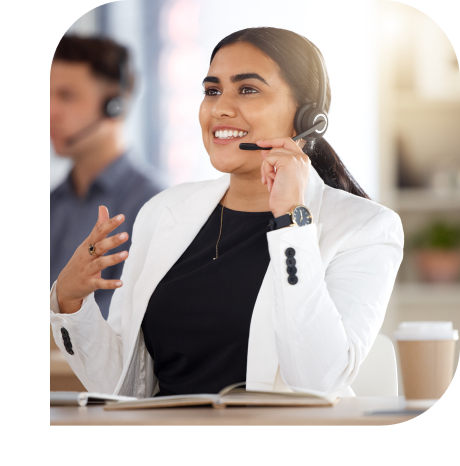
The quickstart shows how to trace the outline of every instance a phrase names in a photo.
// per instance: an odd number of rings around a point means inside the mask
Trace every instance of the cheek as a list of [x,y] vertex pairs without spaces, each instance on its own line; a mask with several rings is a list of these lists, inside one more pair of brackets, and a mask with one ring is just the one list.
[[199,120],[203,133],[208,131],[209,127],[209,123],[211,118],[211,110],[209,104],[204,101],[203,101],[200,106],[199,111]]

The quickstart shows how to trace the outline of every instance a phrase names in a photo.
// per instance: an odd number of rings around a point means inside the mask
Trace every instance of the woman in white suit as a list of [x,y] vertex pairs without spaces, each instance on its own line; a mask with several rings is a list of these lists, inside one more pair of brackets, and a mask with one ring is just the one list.
[[[247,390],[280,391],[309,391],[353,397],[350,386],[379,332],[403,255],[403,231],[398,214],[368,198],[323,137],[330,100],[329,82],[320,52],[306,39],[290,31],[273,28],[251,28],[232,34],[221,41],[213,51],[199,115],[204,144],[214,167],[225,174],[216,180],[179,184],[153,197],[139,212],[134,226],[130,253],[120,281],[101,280],[100,270],[127,259],[128,253],[104,255],[127,240],[127,233],[107,236],[125,220],[122,214],[110,219],[106,208],[100,206],[98,223],[65,267],[51,290],[51,320],[55,341],[88,391],[143,397],[190,393],[215,393],[229,384],[245,381]],[[95,289],[115,289],[107,322],[103,319],[94,298]],[[270,149],[247,152],[239,149],[241,141]],[[295,142],[291,139],[306,128],[315,124],[316,131]],[[315,109],[323,111],[320,117],[311,114]],[[325,97],[321,103],[321,81]]]

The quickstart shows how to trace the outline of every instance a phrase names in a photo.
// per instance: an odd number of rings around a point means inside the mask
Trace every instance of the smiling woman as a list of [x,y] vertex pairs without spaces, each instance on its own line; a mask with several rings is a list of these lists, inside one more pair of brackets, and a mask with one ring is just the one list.
[[[221,40],[214,49],[211,55],[209,74],[203,81],[205,98],[200,108],[200,120],[204,144],[214,167],[220,171],[231,173],[230,187],[227,196],[227,202],[236,210],[267,209],[267,196],[264,188],[255,184],[259,177],[258,165],[261,161],[255,156],[249,156],[238,149],[237,142],[249,142],[278,137],[293,137],[297,135],[294,126],[294,117],[298,108],[309,103],[316,107],[319,85],[318,71],[313,55],[313,44],[306,38],[289,30],[269,27],[243,29],[233,33]],[[369,199],[367,195],[348,171],[334,150],[324,138],[307,138],[302,149],[324,182],[329,186]],[[223,129],[237,129],[249,132],[248,136],[222,141],[221,136],[211,141],[210,136],[215,131],[214,124]],[[325,111],[329,110],[331,99],[329,79],[326,72],[326,92]],[[255,183],[247,182],[249,176]],[[222,144],[229,147],[221,148]]]

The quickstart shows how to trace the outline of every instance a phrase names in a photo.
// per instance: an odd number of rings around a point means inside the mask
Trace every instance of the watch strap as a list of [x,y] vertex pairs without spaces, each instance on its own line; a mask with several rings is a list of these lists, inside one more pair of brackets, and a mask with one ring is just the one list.
[[270,229],[273,231],[274,230],[292,225],[292,221],[291,216],[290,214],[285,214],[285,215],[275,218],[270,219],[269,222]]

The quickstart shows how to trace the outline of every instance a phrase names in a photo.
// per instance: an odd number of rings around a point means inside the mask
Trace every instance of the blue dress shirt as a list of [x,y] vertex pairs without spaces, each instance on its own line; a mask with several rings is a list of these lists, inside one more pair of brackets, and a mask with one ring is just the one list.
[[[126,231],[129,235],[129,240],[120,246],[111,250],[107,254],[114,254],[130,248],[132,230],[136,215],[145,202],[160,192],[162,189],[134,167],[126,155],[122,155],[108,166],[93,182],[84,198],[79,198],[75,192],[70,174],[50,195],[50,287],[52,285],[79,245],[88,237],[97,221],[99,205],[105,205],[108,209],[111,218],[119,214],[125,214],[125,221],[109,236]],[[108,317],[109,307],[114,290],[96,290],[95,298],[105,319]],[[110,267],[102,271],[102,279],[120,279],[124,262]]]

